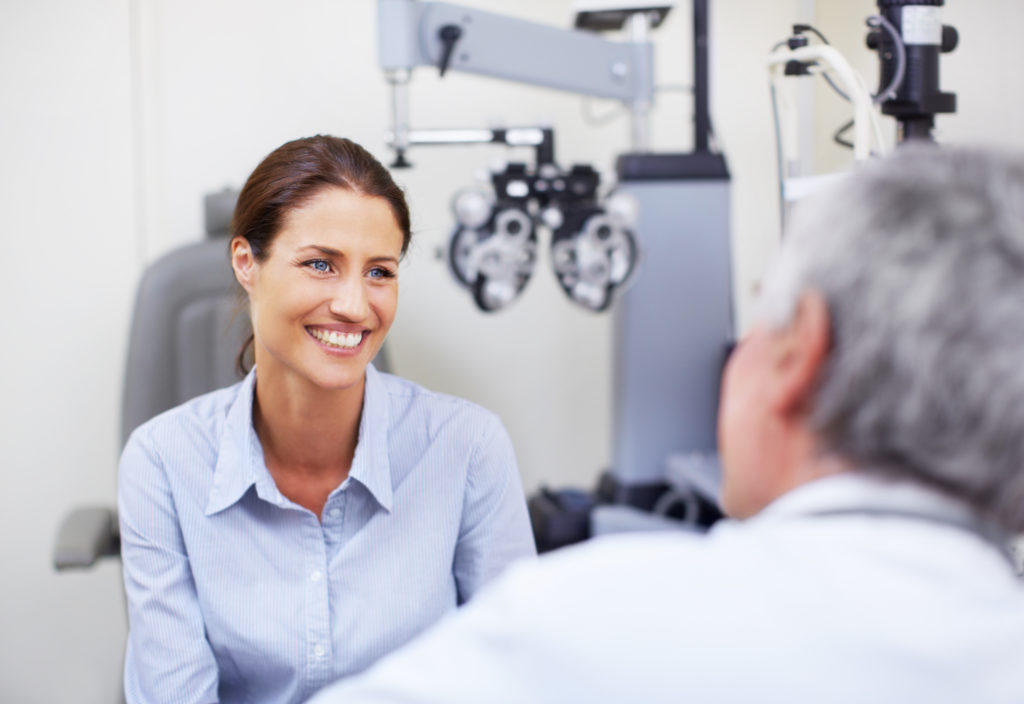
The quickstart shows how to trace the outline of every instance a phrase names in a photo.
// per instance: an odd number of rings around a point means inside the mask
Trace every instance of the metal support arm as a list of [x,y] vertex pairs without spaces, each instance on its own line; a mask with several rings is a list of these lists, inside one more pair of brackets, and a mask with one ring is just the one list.
[[378,6],[380,67],[386,71],[409,70],[418,66],[438,66],[445,52],[442,29],[453,26],[460,28],[450,59],[450,69],[594,96],[625,101],[651,100],[653,93],[652,63],[653,53],[650,42],[616,42],[588,32],[558,28],[448,3],[411,0],[379,0]]

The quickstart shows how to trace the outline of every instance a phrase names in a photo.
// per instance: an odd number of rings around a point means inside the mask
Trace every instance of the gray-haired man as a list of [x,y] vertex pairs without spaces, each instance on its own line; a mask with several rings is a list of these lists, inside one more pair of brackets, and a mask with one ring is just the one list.
[[724,379],[719,429],[725,476],[723,505],[737,521],[722,521],[706,537],[654,534],[599,540],[511,570],[494,588],[404,650],[357,678],[317,697],[317,704],[333,702],[958,702],[1024,702],[1024,589],[1005,551],[1007,536],[1024,531],[1024,162],[978,152],[905,147],[897,156],[867,166],[829,192],[803,204],[761,296],[757,322],[732,356]]

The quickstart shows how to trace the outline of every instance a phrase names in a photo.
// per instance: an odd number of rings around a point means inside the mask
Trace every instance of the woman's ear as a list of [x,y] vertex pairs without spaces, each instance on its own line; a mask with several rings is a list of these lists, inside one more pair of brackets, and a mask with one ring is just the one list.
[[258,266],[249,243],[244,237],[235,236],[230,243],[231,263],[236,279],[246,292],[251,294],[256,277]]

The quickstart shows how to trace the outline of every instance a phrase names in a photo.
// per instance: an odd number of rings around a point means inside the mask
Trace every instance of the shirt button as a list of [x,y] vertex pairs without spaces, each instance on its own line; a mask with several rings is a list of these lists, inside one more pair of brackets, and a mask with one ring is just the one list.
[[318,582],[322,577],[322,573],[318,570],[314,570],[310,575],[310,579],[314,582]]
[[325,649],[323,645],[319,644],[315,646],[314,651],[315,656],[319,658],[325,656]]
[[337,518],[339,517],[341,513],[340,509],[337,508],[333,508],[328,511],[328,515],[333,518]]

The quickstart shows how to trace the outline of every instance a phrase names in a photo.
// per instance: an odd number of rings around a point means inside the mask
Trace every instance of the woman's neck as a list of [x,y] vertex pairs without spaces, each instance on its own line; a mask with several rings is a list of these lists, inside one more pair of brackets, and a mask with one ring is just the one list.
[[326,482],[332,489],[346,477],[351,466],[357,444],[365,384],[365,375],[357,385],[345,389],[329,390],[318,387],[302,377],[269,367],[258,367],[253,409],[253,423],[261,443],[268,468],[280,486],[283,478],[293,477],[318,484]]

